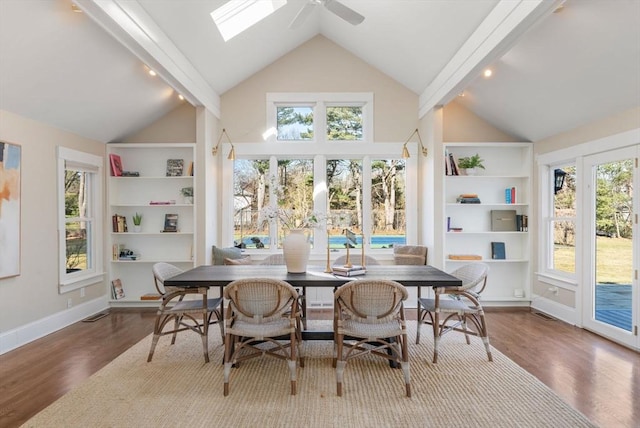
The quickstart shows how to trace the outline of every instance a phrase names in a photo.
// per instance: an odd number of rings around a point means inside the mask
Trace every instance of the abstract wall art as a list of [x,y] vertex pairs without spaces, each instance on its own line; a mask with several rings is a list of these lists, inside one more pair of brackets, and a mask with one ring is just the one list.
[[5,142],[0,142],[0,279],[20,275],[20,246],[21,214],[21,146]]

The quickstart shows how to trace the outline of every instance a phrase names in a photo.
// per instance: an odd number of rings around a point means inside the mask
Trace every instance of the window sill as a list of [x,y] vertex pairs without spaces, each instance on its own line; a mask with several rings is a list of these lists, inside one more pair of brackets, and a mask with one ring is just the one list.
[[537,278],[540,282],[567,289],[569,289],[577,287],[577,280],[574,278],[562,277],[562,276],[546,273],[536,272]]
[[100,283],[104,280],[105,272],[95,273],[89,274],[80,278],[75,278],[71,280],[66,281],[59,284],[59,294],[63,294],[88,286]]

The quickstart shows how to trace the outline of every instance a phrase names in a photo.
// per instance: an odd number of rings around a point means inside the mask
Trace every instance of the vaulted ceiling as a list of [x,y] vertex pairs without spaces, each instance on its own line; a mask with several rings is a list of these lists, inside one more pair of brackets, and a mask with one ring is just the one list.
[[[454,99],[495,126],[523,140],[535,141],[640,105],[640,0],[545,0],[340,0],[345,5],[366,18],[358,25],[352,25],[321,5],[315,6],[302,25],[294,30],[288,27],[303,6],[313,0],[289,0],[281,9],[225,43],[209,14],[227,0],[76,0],[83,13],[73,13],[70,0],[0,0],[0,108],[103,142],[117,140],[148,125],[179,105],[177,93],[183,94],[192,105],[203,105],[219,116],[219,95],[320,33],[419,95],[421,113]],[[484,68],[491,67],[494,75],[488,80],[479,76]],[[145,64],[155,69],[161,78],[149,78]]]

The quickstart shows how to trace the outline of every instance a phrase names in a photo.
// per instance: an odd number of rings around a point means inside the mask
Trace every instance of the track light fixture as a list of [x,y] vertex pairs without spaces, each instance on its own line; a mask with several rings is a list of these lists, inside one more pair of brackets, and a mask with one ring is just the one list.
[[410,158],[410,154],[407,147],[407,144],[411,139],[416,134],[420,145],[420,147],[424,156],[427,156],[428,152],[428,149],[424,146],[419,133],[419,130],[416,128],[412,133],[406,140],[403,145],[402,156],[403,159],[406,159]]

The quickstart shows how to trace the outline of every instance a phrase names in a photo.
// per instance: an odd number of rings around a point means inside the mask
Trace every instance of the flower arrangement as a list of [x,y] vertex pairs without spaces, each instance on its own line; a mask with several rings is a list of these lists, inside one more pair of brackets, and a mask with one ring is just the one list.
[[181,189],[180,188],[180,192],[183,197],[193,197],[193,187],[185,187]]
[[284,228],[291,229],[297,229],[316,228],[321,227],[325,220],[324,218],[324,214],[312,212],[305,214],[300,214],[300,212],[293,209],[276,208],[271,206],[267,206],[260,210],[259,222],[271,222],[272,223],[278,221]]

